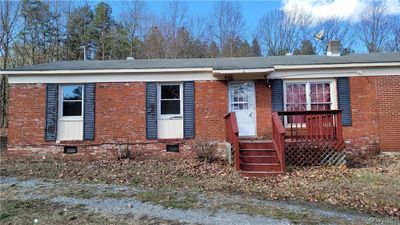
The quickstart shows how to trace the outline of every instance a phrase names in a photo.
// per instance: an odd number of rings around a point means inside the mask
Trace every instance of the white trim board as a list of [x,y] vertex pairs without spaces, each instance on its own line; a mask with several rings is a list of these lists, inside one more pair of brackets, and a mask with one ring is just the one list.
[[287,70],[277,70],[271,73],[268,77],[270,79],[303,79],[326,78],[345,77],[349,77],[360,76],[358,77],[367,76],[400,76],[400,66],[397,67],[391,67],[369,68],[353,68],[321,69],[309,69]]
[[213,72],[212,68],[204,68],[198,67],[200,68],[179,68],[151,69],[107,69],[85,70],[57,70],[35,71],[1,71],[1,74],[14,75],[20,75],[51,74],[49,75],[58,74],[112,74],[135,73],[158,73],[181,72]]
[[274,68],[276,70],[285,70],[306,69],[320,69],[329,68],[333,69],[340,68],[352,68],[359,67],[363,68],[370,67],[394,67],[392,66],[398,67],[400,66],[400,62],[389,62],[387,63],[352,63],[332,64],[328,64],[308,65],[275,65]]
[[33,83],[88,83],[93,82],[97,83],[106,82],[168,82],[189,81],[206,80],[220,80],[210,72],[197,72],[175,73],[169,72],[167,73],[136,74],[100,74],[96,75],[86,74],[60,75],[53,76],[49,75],[27,75],[9,76],[8,80],[10,84]]

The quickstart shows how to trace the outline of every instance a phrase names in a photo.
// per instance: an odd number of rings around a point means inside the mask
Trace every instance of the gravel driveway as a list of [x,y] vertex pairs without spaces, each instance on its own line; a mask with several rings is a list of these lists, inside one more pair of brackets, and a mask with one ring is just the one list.
[[[24,180],[14,177],[0,177],[0,190],[2,198],[25,200],[39,199],[68,206],[82,206],[88,211],[105,215],[128,215],[139,217],[155,218],[169,223],[180,224],[255,224],[290,224],[294,223],[337,224],[398,224],[400,221],[395,218],[377,216],[351,211],[333,209],[320,205],[307,203],[259,200],[251,198],[243,198],[238,195],[233,195],[188,193],[140,188],[118,185],[94,184],[87,184],[49,180],[38,180],[34,179]],[[184,196],[187,200],[183,201]]]

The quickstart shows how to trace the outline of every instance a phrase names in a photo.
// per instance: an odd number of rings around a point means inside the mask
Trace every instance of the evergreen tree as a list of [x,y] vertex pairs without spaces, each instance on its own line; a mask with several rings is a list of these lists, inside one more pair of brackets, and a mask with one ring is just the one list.
[[22,2],[21,15],[22,13],[23,29],[19,35],[19,42],[15,49],[17,53],[24,58],[23,64],[30,64],[43,63],[52,60],[49,56],[51,52],[53,42],[52,39],[54,36],[55,28],[52,22],[53,15],[49,8],[48,4],[38,0],[25,0]]
[[131,50],[130,52],[131,44],[129,38],[129,33],[127,29],[120,24],[114,24],[112,27],[111,33],[110,54],[110,59],[125,59],[129,56],[131,55]]
[[111,37],[110,33],[112,28],[113,22],[111,14],[112,14],[112,10],[111,6],[104,2],[101,2],[96,5],[93,21],[93,24],[95,32],[96,52],[96,59],[100,59],[103,60],[111,58]]
[[212,41],[209,47],[209,57],[214,58],[216,58],[220,56],[220,51],[216,43],[216,42],[213,41],[213,43]]
[[252,42],[252,47],[253,53],[252,51],[252,56],[261,56],[261,48],[259,44],[257,39],[255,37]]
[[94,47],[95,47],[93,39],[94,34],[93,21],[93,12],[88,4],[86,4],[81,7],[74,9],[67,19],[67,38],[66,42],[68,55],[67,60],[80,60],[84,59],[83,50],[82,48],[86,48],[87,58],[90,59],[94,52]]
[[165,54],[164,51],[165,45],[165,41],[163,36],[159,28],[155,26],[153,26],[150,30],[147,36],[145,36],[143,44],[141,48],[141,51],[143,58],[150,59],[151,59],[158,58],[156,59],[164,58]]
[[300,53],[302,55],[315,55],[315,51],[313,46],[311,42],[308,40],[306,40],[302,42]]

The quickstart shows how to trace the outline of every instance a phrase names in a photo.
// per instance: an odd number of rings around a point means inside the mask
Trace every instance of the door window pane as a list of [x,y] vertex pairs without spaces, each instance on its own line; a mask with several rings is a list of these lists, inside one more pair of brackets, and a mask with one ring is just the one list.
[[234,84],[236,83],[231,84],[231,99],[232,97],[231,104],[231,109],[235,111],[238,110],[247,110],[250,108],[249,101],[249,94],[251,94],[252,88],[251,90],[252,87],[250,82],[244,82],[246,83]]
[[82,86],[63,86],[63,99],[66,100],[82,100]]
[[180,90],[181,86],[180,85],[170,84],[172,85],[166,84],[168,85],[161,85],[160,88],[161,93],[160,106],[160,114],[163,115],[177,115],[181,114],[181,107]]
[[82,110],[82,103],[80,102],[63,102],[63,116],[81,116]]
[[62,86],[62,116],[82,116],[82,94],[83,86],[81,85],[64,85],[66,86]]
[[180,99],[180,85],[162,85],[161,88],[161,99]]
[[161,100],[161,113],[162,115],[175,114],[180,114],[180,100]]

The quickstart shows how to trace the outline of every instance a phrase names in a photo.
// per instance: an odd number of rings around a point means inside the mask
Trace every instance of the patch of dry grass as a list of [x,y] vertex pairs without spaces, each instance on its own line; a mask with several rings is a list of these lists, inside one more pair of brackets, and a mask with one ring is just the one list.
[[51,203],[44,200],[22,200],[2,199],[0,202],[0,224],[61,224],[59,225],[67,224],[71,225],[90,224],[96,225],[117,224],[128,224],[135,225],[154,224],[158,224],[163,221],[146,220],[146,218],[137,218],[126,216],[103,216],[99,214],[87,212],[84,208],[79,206],[69,207],[59,204]]
[[400,200],[400,157],[376,157],[363,162],[364,167],[359,168],[337,167],[318,167],[295,169],[291,172],[281,176],[257,178],[248,178],[240,176],[235,172],[233,167],[227,166],[224,162],[204,163],[191,159],[154,159],[107,161],[74,161],[50,160],[3,159],[0,166],[0,175],[9,176],[48,178],[84,182],[124,184],[161,189],[184,190],[209,193],[217,192],[226,193],[236,193],[270,199],[302,200],[314,202],[322,202],[337,206],[342,206],[399,217]]

